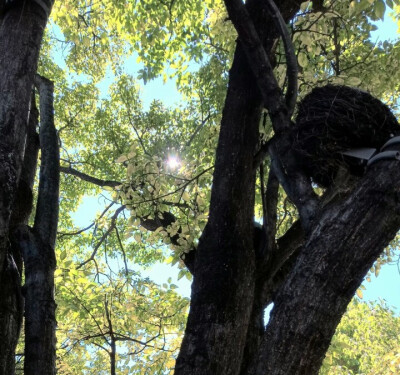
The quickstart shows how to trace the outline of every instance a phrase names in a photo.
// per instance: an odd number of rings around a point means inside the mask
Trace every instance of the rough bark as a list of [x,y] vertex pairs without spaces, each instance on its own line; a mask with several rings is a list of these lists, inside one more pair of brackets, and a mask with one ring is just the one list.
[[[20,277],[17,264],[13,256],[10,244],[10,220],[14,205],[24,153],[31,95],[34,77],[36,70],[42,36],[47,20],[47,15],[39,5],[31,1],[15,2],[9,9],[2,9],[0,16],[0,159],[0,217],[0,346],[0,374],[10,375],[14,373],[14,351],[18,338],[21,306],[16,302],[21,300],[20,293]],[[44,2],[51,7],[52,1],[46,0]]]
[[[0,177],[0,240],[0,269],[2,269],[6,253],[9,221],[13,202],[23,158],[32,87],[38,59],[41,42],[47,18],[43,11],[35,2],[16,2],[15,8],[8,9],[0,19],[1,24],[0,33],[0,162],[3,172]],[[50,1],[46,2],[51,5]]]
[[0,296],[0,314],[6,321],[2,322],[2,326],[6,326],[9,330],[8,337],[13,338],[12,344],[8,356],[9,362],[5,364],[5,368],[13,374],[14,368],[14,357],[12,350],[17,343],[22,322],[24,305],[24,300],[21,289],[22,261],[22,255],[15,239],[15,232],[18,226],[27,224],[32,208],[32,190],[38,150],[38,144],[37,135],[35,131],[38,123],[38,114],[33,102],[30,113],[28,131],[29,136],[26,143],[24,160],[17,191],[15,203],[12,208],[10,227],[11,256],[7,260],[7,272],[3,274],[4,279],[1,283]]
[[[253,211],[255,172],[252,166],[258,135],[258,113],[255,106],[261,103],[254,95],[255,91],[248,78],[250,73],[243,53],[238,49],[230,75],[238,78],[230,82],[221,128],[221,133],[218,146],[212,192],[210,218],[196,250],[195,269],[190,312],[183,342],[176,366],[175,374],[236,374],[240,365],[254,293],[254,256],[252,240],[253,224]],[[237,101],[238,97],[245,97],[247,101]]]
[[322,212],[293,268],[275,299],[275,304],[260,353],[255,362],[255,368],[249,374],[305,374],[309,375],[317,374],[335,329],[349,302],[373,263],[396,234],[400,226],[400,213],[399,208],[400,187],[399,183],[400,173],[398,161],[393,162],[383,161],[373,167],[348,197],[343,201],[331,206]]
[[[315,217],[319,203],[311,188],[310,183],[297,167],[291,150],[292,141],[287,127],[291,120],[285,116],[285,109],[280,104],[282,100],[276,89],[270,67],[259,41],[259,37],[242,1],[225,0],[228,12],[237,30],[256,80],[271,118],[276,134],[269,146],[269,151],[271,158],[271,167],[289,196],[296,204],[304,228],[309,235],[307,243],[289,263],[295,263],[289,269],[282,287],[274,299],[275,307],[273,315],[252,366],[243,373],[256,374],[317,374],[334,331],[350,300],[369,268],[399,229],[400,221],[397,211],[398,207],[398,186],[395,179],[376,168],[372,168],[369,174],[348,199],[325,208],[319,222]],[[253,344],[258,341],[254,335]],[[257,282],[255,290],[260,290]],[[266,268],[269,273],[274,271]]]
[[[238,374],[240,370],[251,316],[256,330],[260,327],[260,306],[254,305],[255,281],[255,252],[253,246],[253,212],[255,181],[254,157],[258,144],[258,129],[262,105],[262,98],[256,85],[244,51],[238,43],[231,70],[217,151],[212,190],[209,221],[201,237],[196,252],[190,311],[185,334],[176,366],[175,374]],[[277,34],[272,23],[268,23],[268,14],[258,1],[253,0],[246,3],[249,12],[256,21],[256,25],[268,25],[262,29],[261,37],[268,52],[271,48],[273,41]],[[282,2],[281,6],[286,17],[293,16],[296,6],[289,2]]]
[[[191,307],[185,335],[176,368],[176,374],[308,374],[317,374],[334,331],[349,302],[368,270],[400,227],[398,171],[398,162],[392,162],[388,168],[374,166],[347,197],[317,210],[320,203],[311,188],[310,181],[298,170],[291,150],[290,121],[285,111],[281,93],[275,88],[268,59],[269,49],[264,35],[275,35],[268,23],[260,27],[260,12],[253,12],[262,1],[247,1],[245,7],[241,1],[227,1],[228,12],[239,33],[239,42],[231,71],[217,152],[209,220],[196,251]],[[273,172],[298,208],[305,234],[298,222],[276,246],[269,245],[264,259],[257,259],[250,241],[252,214],[249,209],[253,207],[254,169],[248,168],[248,150],[256,155],[256,168],[260,161],[252,142],[261,102],[268,108],[276,135],[268,146]],[[271,300],[275,305],[267,330],[263,328],[262,311]],[[280,7],[286,17],[290,15],[282,2]],[[253,88],[256,84],[261,93]]]
[[21,324],[23,308],[23,300],[20,287],[21,277],[16,264],[11,254],[8,253],[4,263],[3,269],[0,275],[0,281],[1,285],[0,294],[0,365],[0,374],[5,375],[14,374],[14,361],[15,363],[14,353],[18,340]]
[[26,226],[19,229],[18,238],[23,254],[25,269],[25,351],[24,374],[29,375],[39,374],[50,375],[56,374],[55,363],[56,339],[55,334],[56,324],[55,313],[56,305],[54,299],[54,273],[56,265],[55,247],[58,219],[59,173],[59,154],[58,137],[54,126],[53,109],[53,83],[41,77],[38,83],[40,98],[40,133],[41,163],[39,181],[38,197],[34,225],[32,230]]
[[[38,155],[40,145],[37,130],[39,122],[39,114],[36,105],[34,92],[32,92],[31,108],[30,109],[28,127],[24,153],[24,158],[18,184],[10,221],[10,227],[11,231],[21,225],[27,225],[32,211],[33,201],[33,188],[37,165]],[[20,254],[16,257],[20,258]]]

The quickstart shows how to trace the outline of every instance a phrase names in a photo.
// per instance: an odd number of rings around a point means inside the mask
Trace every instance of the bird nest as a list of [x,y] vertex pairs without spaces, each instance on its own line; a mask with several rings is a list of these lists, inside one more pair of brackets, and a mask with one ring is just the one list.
[[316,88],[300,102],[294,129],[294,140],[293,147],[301,167],[308,176],[317,184],[326,187],[331,185],[340,167],[344,165],[352,174],[362,174],[365,168],[340,153],[357,148],[374,148],[379,149],[389,138],[400,134],[400,127],[395,117],[387,106],[380,101],[364,91],[344,86],[328,85],[323,87]]

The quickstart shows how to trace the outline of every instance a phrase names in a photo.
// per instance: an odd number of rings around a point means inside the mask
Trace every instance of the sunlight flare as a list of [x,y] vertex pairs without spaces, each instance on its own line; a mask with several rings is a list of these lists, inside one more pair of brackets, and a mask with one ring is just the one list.
[[182,164],[180,159],[177,156],[173,155],[169,155],[166,161],[167,167],[172,170],[174,170],[178,169],[181,165]]

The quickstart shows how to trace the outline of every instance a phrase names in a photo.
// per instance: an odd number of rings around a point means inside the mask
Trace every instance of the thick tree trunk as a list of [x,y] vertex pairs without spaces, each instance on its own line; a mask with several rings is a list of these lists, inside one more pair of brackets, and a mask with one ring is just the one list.
[[5,260],[5,265],[0,275],[0,375],[14,374],[15,360],[14,352],[17,344],[21,325],[23,309],[23,300],[20,287],[21,279],[17,266],[12,256],[8,254]]
[[[256,258],[253,243],[253,231],[255,180],[254,156],[258,148],[259,126],[261,110],[261,97],[243,51],[238,44],[231,69],[227,95],[222,120],[213,181],[209,220],[199,242],[195,262],[190,311],[184,338],[176,365],[175,375],[218,374],[238,374],[241,370],[243,355],[246,346],[249,324],[255,329],[250,334],[250,338],[260,334],[261,316],[262,306],[254,299],[256,276]],[[273,24],[266,22],[268,15],[262,8],[260,2],[252,0],[246,3],[249,11],[257,21],[256,25],[262,25],[262,39],[269,52],[276,33]],[[283,2],[282,7],[291,4],[285,12],[286,17],[292,16],[296,8],[291,2]]]
[[[262,48],[251,18],[240,0],[225,0],[228,10],[243,43],[248,60],[257,79],[257,84],[263,91],[263,98],[268,107],[275,132],[273,147],[268,147],[274,169],[287,194],[296,204],[303,225],[309,235],[305,245],[290,262],[292,266],[288,268],[283,285],[274,298],[275,306],[267,331],[263,335],[262,343],[249,368],[244,368],[245,374],[317,374],[334,331],[350,300],[370,267],[397,232],[400,226],[400,216],[398,212],[398,202],[400,187],[396,180],[399,176],[398,170],[383,170],[376,166],[370,169],[368,174],[345,200],[325,207],[319,215],[316,209],[321,205],[312,190],[310,182],[298,169],[291,153],[291,139],[284,115],[285,109],[279,106],[281,99],[278,94],[272,102],[268,96],[273,90],[267,86],[274,79],[262,80],[262,72],[271,77],[271,70]],[[273,271],[267,258],[266,273]],[[258,63],[250,60],[254,57],[260,57]],[[391,167],[398,167],[397,160]],[[249,360],[245,357],[244,364]],[[262,65],[264,60],[266,69]],[[257,342],[256,337],[252,342]]]
[[15,237],[15,232],[19,225],[27,225],[32,208],[32,191],[38,153],[39,143],[36,132],[36,128],[38,124],[38,114],[33,100],[29,118],[28,134],[23,165],[10,220],[10,229],[11,255],[7,260],[7,272],[3,273],[4,280],[1,280],[0,287],[0,317],[6,320],[0,323],[4,327],[8,327],[9,331],[5,334],[13,341],[9,347],[10,351],[7,355],[9,362],[4,364],[4,371],[12,374],[14,370],[14,354],[12,351],[15,347],[17,343],[22,322],[24,306],[24,300],[21,289],[22,261],[22,254]]
[[54,279],[53,277],[56,263],[54,253],[54,248],[49,246],[48,242],[42,242],[38,234],[35,230],[31,231],[28,227],[20,227],[16,236],[20,249],[24,252],[25,272],[26,278],[25,287],[25,348],[24,371],[24,375],[34,375],[38,374],[49,375],[53,375],[56,373],[55,362],[56,343],[55,332],[56,326],[55,311],[56,305],[54,299]]
[[255,258],[253,248],[253,214],[255,175],[253,159],[258,140],[258,124],[260,109],[260,103],[257,91],[252,84],[251,74],[248,68],[244,54],[238,48],[230,74],[231,78],[222,121],[213,182],[210,217],[196,252],[196,256],[190,313],[183,342],[176,366],[175,374],[236,374],[240,367],[253,302]]
[[[39,140],[36,132],[36,128],[38,124],[38,112],[35,105],[34,98],[32,94],[33,99],[30,112],[24,160],[12,212],[10,220],[10,237],[12,257],[9,262],[14,261],[15,266],[14,275],[9,275],[10,278],[7,283],[0,284],[2,286],[8,285],[10,287],[14,288],[14,294],[7,294],[15,300],[2,301],[5,306],[17,307],[13,315],[16,319],[8,326],[13,327],[15,340],[14,344],[10,349],[15,347],[18,339],[24,311],[24,300],[20,286],[22,281],[21,278],[23,268],[22,251],[18,239],[17,233],[19,228],[28,224],[29,218],[32,210],[33,200],[33,189],[39,145]],[[10,352],[10,364],[6,366],[10,369],[14,368],[14,355]],[[13,280],[12,278],[17,276],[19,277]],[[0,289],[1,294],[4,289]]]
[[359,184],[345,200],[325,209],[317,219],[301,253],[274,302],[275,304],[259,354],[255,361],[255,368],[248,373],[260,375],[268,374],[275,375],[299,374],[310,375],[317,374],[334,332],[348,304],[371,266],[400,229],[400,175],[399,162],[381,161],[373,166]]
[[[20,284],[20,274],[10,246],[10,221],[24,154],[25,143],[31,95],[41,42],[48,15],[37,3],[29,1],[11,2],[16,5],[5,10],[0,9],[0,158],[0,222],[0,351],[0,375],[9,375],[14,373],[14,351],[18,338],[22,308]],[[50,9],[53,1],[41,0]]]

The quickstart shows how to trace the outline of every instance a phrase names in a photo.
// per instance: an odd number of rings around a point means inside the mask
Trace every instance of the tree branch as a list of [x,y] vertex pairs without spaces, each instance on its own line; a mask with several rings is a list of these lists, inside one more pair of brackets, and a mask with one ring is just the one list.
[[319,198],[313,190],[311,184],[310,180],[302,171],[299,167],[296,162],[295,156],[292,151],[291,141],[288,135],[278,138],[275,135],[269,146],[269,153],[271,157],[271,167],[288,196],[293,201],[297,208],[304,228],[307,232],[311,228],[311,224],[319,204]]
[[40,132],[41,162],[39,182],[39,189],[34,228],[44,242],[49,244],[53,249],[55,245],[58,221],[58,214],[59,206],[58,202],[59,196],[59,152],[58,139],[54,123],[53,92],[53,83],[49,80],[37,74],[35,83],[38,88],[40,97]]
[[[269,152],[276,150],[274,158],[277,166],[275,172],[280,182],[289,196],[297,206],[303,224],[306,229],[310,229],[310,224],[318,206],[318,200],[312,189],[310,182],[299,169],[297,165],[291,149],[291,142],[289,129],[290,123],[289,109],[282,99],[282,94],[272,70],[272,66],[270,62],[251,18],[244,4],[241,0],[224,0],[229,15],[238,33],[241,44],[246,54],[248,62],[252,70],[259,88],[265,105],[269,113],[275,133],[274,139],[269,147]],[[255,159],[262,161],[259,155],[255,155]]]
[[210,114],[208,114],[200,123],[196,128],[191,136],[189,140],[185,145],[185,147],[189,147],[194,139],[195,137],[198,133],[209,120],[211,119],[212,115]]
[[278,198],[279,182],[272,168],[270,170],[267,183],[267,188],[265,196],[265,200],[266,210],[264,220],[265,220],[264,225],[266,231],[267,243],[267,248],[269,252],[275,252],[276,248],[275,238],[276,236],[277,212]]
[[82,307],[93,320],[95,324],[99,330],[101,334],[101,336],[108,345],[110,345],[106,337],[107,332],[104,332],[101,327],[102,326],[91,312],[87,306],[86,308],[86,306],[81,299],[75,292],[75,291],[67,287],[65,288],[77,299],[79,303]]
[[[249,64],[254,75],[265,105],[272,118],[283,113],[287,119],[288,110],[282,99],[281,90],[273,73],[273,69],[266,52],[260,39],[253,22],[244,4],[241,0],[224,0],[230,19],[238,33],[239,40],[245,52]],[[281,132],[289,127],[288,121],[273,121],[274,129],[276,133]]]
[[286,59],[287,65],[287,71],[288,85],[286,95],[286,99],[287,113],[289,119],[292,115],[296,104],[298,85],[297,81],[298,71],[297,60],[294,48],[285,22],[278,8],[273,0],[265,0],[266,5],[277,28],[282,38],[285,50]]
[[[277,251],[273,254],[268,263],[264,271],[265,275],[268,275],[268,278],[265,283],[271,285],[273,280],[277,274],[277,273],[281,271],[285,263],[292,255],[302,244],[304,240],[304,232],[301,226],[300,221],[296,221],[289,229],[284,235],[277,240]],[[280,277],[280,279],[284,280],[284,277]],[[273,289],[277,289],[275,285]]]
[[92,176],[86,174],[70,167],[68,167],[60,166],[60,171],[67,174],[75,176],[81,179],[82,180],[96,185],[102,187],[106,186],[114,188],[118,186],[122,185],[122,183],[118,181],[110,180],[102,180]]
[[116,226],[116,222],[118,215],[126,208],[125,204],[117,209],[111,219],[111,223],[109,227],[105,233],[103,235],[93,250],[91,255],[88,259],[77,266],[77,269],[79,269],[94,259],[97,253],[97,252],[101,245],[106,239]]
[[125,273],[127,277],[129,273],[129,271],[127,262],[126,253],[120,236],[119,231],[117,227],[113,228],[115,229],[116,234],[119,245],[120,246],[123,257],[124,264],[125,268]]
[[[88,230],[93,227],[96,223],[96,220],[86,227],[74,232],[68,232],[66,233],[58,232],[59,237],[61,238],[64,236],[71,236],[80,234]],[[111,202],[103,211],[97,220],[100,220],[106,213],[115,203],[116,202]]]

